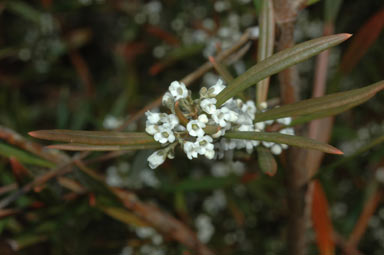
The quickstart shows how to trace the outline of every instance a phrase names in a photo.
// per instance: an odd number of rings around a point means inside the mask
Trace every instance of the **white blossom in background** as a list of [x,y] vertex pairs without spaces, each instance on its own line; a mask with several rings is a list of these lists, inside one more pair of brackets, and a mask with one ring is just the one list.
[[208,243],[210,240],[215,231],[213,224],[212,226],[211,218],[208,216],[204,214],[200,214],[196,219],[195,221],[195,225],[197,230],[197,236],[199,240],[203,243]]
[[[189,159],[199,158],[199,155],[204,156],[208,159],[219,159],[224,157],[226,151],[238,150],[245,149],[247,153],[252,153],[257,146],[263,146],[270,149],[273,154],[279,155],[288,145],[262,141],[224,138],[226,131],[238,131],[259,132],[264,131],[267,125],[280,125],[281,129],[279,132],[283,134],[290,135],[294,134],[293,128],[288,127],[291,123],[291,117],[286,117],[275,120],[254,123],[255,116],[259,112],[254,102],[250,100],[245,102],[240,99],[236,99],[232,98],[228,100],[220,107],[216,106],[217,101],[215,97],[226,88],[223,81],[219,79],[210,88],[202,87],[199,94],[201,98],[191,99],[191,93],[182,82],[175,81],[170,84],[169,91],[166,92],[162,100],[164,105],[172,112],[171,114],[146,111],[146,132],[153,136],[154,140],[160,143],[164,147],[148,157],[149,166],[153,169],[159,167],[167,158],[174,158],[174,147],[179,144]],[[267,105],[264,104],[262,111],[266,111]]]
[[107,115],[103,121],[103,126],[105,129],[112,130],[117,128],[123,124],[123,120],[114,116],[110,115]]
[[212,215],[216,215],[219,211],[225,208],[227,204],[227,200],[225,194],[223,190],[215,190],[212,195],[205,199],[203,203],[203,207],[208,213]]
[[[135,230],[137,237],[143,240],[150,240],[150,243],[146,243],[140,247],[139,252],[140,250],[140,254],[153,255],[165,255],[165,250],[161,249],[160,245],[164,242],[162,237],[154,228],[150,227],[136,227]],[[129,249],[126,250],[131,252],[133,251]],[[123,251],[126,251],[125,249],[124,247]],[[135,254],[137,253],[133,253],[131,254]]]
[[148,168],[144,168],[134,169],[131,166],[128,162],[123,161],[115,165],[108,167],[106,171],[106,182],[109,186],[134,189],[142,188],[142,186],[155,188],[159,186],[160,182],[156,176],[154,171]]

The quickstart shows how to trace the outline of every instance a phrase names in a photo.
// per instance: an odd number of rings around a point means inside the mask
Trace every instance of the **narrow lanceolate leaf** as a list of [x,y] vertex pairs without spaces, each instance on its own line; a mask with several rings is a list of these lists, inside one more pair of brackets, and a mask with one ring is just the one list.
[[262,80],[287,68],[293,65],[303,61],[317,54],[342,42],[350,37],[350,34],[338,34],[336,35],[326,36],[311,40],[297,45],[291,48],[282,51],[260,62],[241,75],[231,82],[227,88],[217,95],[217,106],[221,106],[226,101],[240,92]]
[[0,155],[2,155],[6,157],[12,157],[16,158],[19,162],[38,166],[45,167],[52,167],[55,165],[54,164],[41,158],[35,156],[27,152],[14,147],[3,143],[0,143]]
[[130,146],[135,145],[150,146],[160,145],[153,138],[153,137],[143,132],[126,132],[104,131],[86,131],[64,130],[41,130],[29,132],[29,135],[41,139],[64,142],[79,144],[92,145],[123,145]]
[[329,208],[327,199],[321,185],[317,180],[313,184],[313,198],[311,214],[312,217],[313,227],[315,231],[317,244],[321,255],[331,255],[335,254],[335,247],[333,239],[333,226],[329,214]]
[[161,148],[161,144],[157,143],[150,144],[146,144],[124,145],[92,145],[84,144],[70,143],[68,144],[57,144],[46,146],[49,148],[62,150],[77,151],[123,151],[123,150],[127,151],[132,150],[153,149]]
[[[260,34],[258,42],[258,62],[262,61],[273,54],[274,40],[274,27],[275,29],[273,6],[273,1],[267,0],[262,0],[261,7],[261,11],[259,17]],[[257,101],[258,107],[262,102],[266,102],[268,90],[269,84],[269,76],[267,78],[259,82],[257,88]]]
[[275,159],[270,150],[264,147],[260,146],[258,146],[257,149],[258,156],[258,160],[259,166],[262,172],[270,176],[274,176],[276,174],[277,170],[277,164]]
[[148,226],[148,223],[147,223],[134,214],[122,208],[114,207],[99,207],[104,213],[117,220],[126,224],[131,225],[137,227],[141,227]]
[[321,97],[304,100],[277,108],[264,112],[256,114],[255,118],[255,122],[291,116],[290,117],[302,116],[307,121],[318,118],[334,115],[347,110],[353,107],[363,103],[371,98],[379,91],[384,89],[384,81],[380,81],[372,85],[358,89],[342,92],[332,94]]
[[337,154],[343,154],[343,152],[336,148],[328,144],[323,143],[315,140],[304,137],[283,134],[279,133],[269,132],[249,132],[237,131],[235,132],[228,132],[224,135],[226,138],[237,139],[256,140],[263,141],[272,142],[280,144],[285,144],[304,148],[308,149],[312,149],[322,151],[326,153]]

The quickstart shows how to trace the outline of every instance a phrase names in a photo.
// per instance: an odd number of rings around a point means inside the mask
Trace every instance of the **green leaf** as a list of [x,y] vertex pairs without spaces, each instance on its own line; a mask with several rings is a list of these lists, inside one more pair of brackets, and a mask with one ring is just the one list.
[[150,149],[154,149],[161,148],[161,145],[158,143],[150,144],[146,144],[124,145],[93,145],[83,144],[72,143],[68,144],[57,144],[46,146],[49,148],[62,150],[79,151],[110,151],[135,150]]
[[[275,30],[274,32],[275,24],[274,19],[273,2],[269,0],[261,0],[261,12],[259,16],[259,21],[260,33],[258,43],[258,62],[262,61],[273,54],[274,42]],[[269,84],[269,76],[267,78],[259,82],[257,86],[257,104],[259,107],[261,103],[266,101],[268,92]]]
[[262,172],[270,176],[274,176],[276,174],[277,170],[277,164],[275,159],[270,150],[264,147],[260,146],[258,146],[257,149],[258,156],[258,160],[259,166]]
[[146,147],[147,146],[155,146],[160,144],[155,141],[153,137],[143,132],[126,132],[104,131],[89,131],[67,130],[41,130],[29,132],[29,135],[41,139],[56,141],[67,142],[76,144],[93,145],[117,145],[134,146],[138,145]]
[[16,148],[12,146],[2,143],[0,143],[0,155],[2,155],[9,158],[10,157],[14,157],[19,161],[23,163],[39,166],[44,167],[52,167],[55,165],[54,164],[50,162],[35,156],[34,156],[27,152]]
[[123,223],[137,227],[149,226],[148,225],[148,223],[147,223],[134,214],[130,212],[125,209],[116,207],[103,207],[99,206],[99,207],[104,213],[117,220]]
[[9,10],[15,14],[25,19],[25,20],[33,22],[37,24],[40,24],[42,15],[42,13],[37,10],[30,5],[22,2],[20,1],[8,1],[6,6],[8,10]]
[[337,154],[343,154],[343,152],[332,146],[309,138],[297,136],[281,134],[282,133],[266,132],[247,132],[237,131],[235,132],[228,132],[223,136],[227,137],[225,138],[236,139],[257,140],[262,141],[272,142],[280,144],[284,144],[310,149],[318,150],[326,153]]
[[293,65],[303,61],[315,55],[348,39],[352,35],[348,34],[335,34],[337,35],[326,36],[311,40],[297,45],[291,48],[282,51],[260,62],[238,77],[216,96],[217,101],[216,105],[220,106],[225,102],[240,92],[262,80],[287,68]]
[[307,120],[334,115],[347,110],[368,100],[381,90],[384,89],[384,80],[363,88],[342,92],[332,94],[321,97],[304,100],[277,108],[272,109],[268,111],[256,114],[255,118],[255,122],[270,120],[286,117],[302,116]]

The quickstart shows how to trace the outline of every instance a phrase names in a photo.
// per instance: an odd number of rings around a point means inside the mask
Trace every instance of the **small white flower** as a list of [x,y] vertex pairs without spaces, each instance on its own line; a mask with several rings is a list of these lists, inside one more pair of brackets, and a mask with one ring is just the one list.
[[238,129],[240,131],[253,131],[253,126],[251,125],[243,125],[245,124],[241,125]]
[[154,135],[154,139],[159,142],[163,144],[169,142],[171,143],[175,141],[175,136],[171,129],[165,126],[160,126],[159,128],[159,132],[155,133]]
[[213,140],[211,136],[205,135],[205,136],[197,138],[196,143],[197,150],[199,154],[204,155],[206,155],[206,157],[212,159],[214,156],[214,146],[212,143]]
[[208,118],[206,114],[202,114],[198,116],[198,120],[201,122],[206,124],[207,122],[208,124]]
[[218,110],[216,110],[216,111],[213,115],[212,113],[212,117],[216,124],[220,125],[221,127],[225,127],[227,124],[226,119],[227,119],[225,111],[221,110],[224,109],[228,109],[226,108],[222,108]]
[[186,128],[185,127],[181,125],[177,125],[174,129],[175,131],[182,132],[186,130]]
[[197,120],[190,120],[187,125],[187,129],[189,133],[191,136],[200,137],[204,136],[205,132],[204,132],[203,128],[205,128],[206,124]]
[[271,152],[275,155],[280,155],[282,151],[282,149],[280,145],[276,144],[274,144],[271,148]]
[[225,87],[225,85],[224,85],[222,80],[220,79],[219,79],[216,84],[208,89],[208,94],[210,97],[214,97],[220,93]]
[[220,125],[222,127],[226,127],[227,125],[227,121],[234,122],[238,120],[238,116],[240,116],[235,112],[230,110],[226,107],[219,108],[221,109],[216,110],[214,114],[212,114],[212,117],[216,124]]
[[176,100],[182,99],[187,97],[188,95],[188,91],[184,83],[181,83],[177,81],[173,81],[170,85],[169,90],[172,95],[175,99]]
[[162,115],[160,119],[163,124],[163,126],[169,127],[171,129],[175,128],[179,123],[179,120],[175,114],[164,114],[166,115]]
[[167,107],[171,106],[169,105],[174,105],[174,99],[171,93],[170,92],[166,92],[163,97],[162,100],[162,104]]
[[252,120],[248,115],[244,114],[239,114],[238,118],[236,122],[237,124],[242,125],[252,125],[253,121]]
[[217,101],[215,98],[206,98],[208,99],[203,99],[200,103],[202,110],[209,114],[213,114],[216,110],[216,105],[215,105]]
[[245,145],[245,148],[248,154],[251,154],[253,151],[254,146],[255,148],[254,141],[250,140],[246,140],[244,141]]
[[264,130],[265,126],[265,123],[263,122],[258,122],[254,124],[255,128],[255,129],[260,131]]
[[184,144],[184,151],[189,159],[196,158],[197,158],[198,154],[197,148],[195,143],[194,142],[186,141]]
[[243,104],[241,109],[243,112],[248,114],[251,118],[253,120],[255,116],[257,110],[255,104],[252,100],[247,101],[245,104]]
[[269,148],[273,146],[275,144],[272,142],[262,141],[262,143],[265,147]]
[[148,160],[150,168],[153,169],[157,168],[160,165],[164,162],[166,158],[166,154],[164,150],[159,150],[157,151],[156,151],[149,156],[147,160]]
[[280,129],[279,133],[289,135],[294,135],[295,133],[293,128],[286,128],[281,130]]
[[221,129],[219,130],[214,134],[210,135],[214,138],[218,138],[224,135],[225,133],[225,129]]
[[288,145],[286,144],[281,144],[279,145],[283,148],[281,149],[287,149],[288,147]]
[[384,167],[381,167],[377,169],[375,175],[376,180],[381,183],[384,183]]
[[248,30],[250,34],[250,38],[254,40],[254,39],[258,39],[260,31],[260,30],[258,26],[253,26],[255,27],[250,27]]
[[156,113],[149,111],[148,111],[144,114],[147,116],[147,120],[149,124],[157,124],[159,122],[161,117],[161,113]]
[[263,110],[267,109],[267,107],[268,107],[266,102],[262,102],[261,104],[260,102],[260,108]]
[[148,120],[146,124],[146,128],[145,130],[148,134],[153,135],[157,133],[158,131],[159,133],[159,126],[155,124],[152,124],[148,123]]
[[214,159],[215,155],[215,151],[213,150],[208,150],[208,152],[207,150],[205,154],[204,154],[207,158],[211,160]]
[[284,117],[286,118],[282,118],[275,120],[279,123],[285,125],[290,125],[292,120],[292,118],[290,117]]
[[234,111],[230,110],[228,110],[227,120],[231,122],[236,122],[238,120],[239,116],[239,114]]

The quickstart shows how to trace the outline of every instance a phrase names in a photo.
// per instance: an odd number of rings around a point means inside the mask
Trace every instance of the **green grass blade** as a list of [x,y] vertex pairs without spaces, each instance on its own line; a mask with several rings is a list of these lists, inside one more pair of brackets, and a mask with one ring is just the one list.
[[326,36],[311,40],[297,45],[291,48],[282,51],[260,62],[238,77],[226,88],[216,96],[217,102],[216,106],[220,106],[226,101],[247,88],[266,78],[283,70],[293,65],[303,61],[327,49],[339,44],[347,39],[352,35],[349,34],[335,34],[337,35]]
[[34,156],[27,152],[16,148],[12,146],[2,143],[0,143],[0,155],[2,155],[9,158],[10,157],[15,157],[19,162],[34,165],[42,167],[53,167],[55,164],[35,156]]
[[309,138],[297,136],[281,134],[282,133],[266,132],[244,132],[239,131],[235,132],[228,132],[224,135],[226,138],[237,139],[256,140],[263,141],[272,142],[280,144],[285,144],[304,148],[309,149],[318,150],[326,153],[337,154],[343,154],[343,152],[336,148],[328,144],[323,143]]

